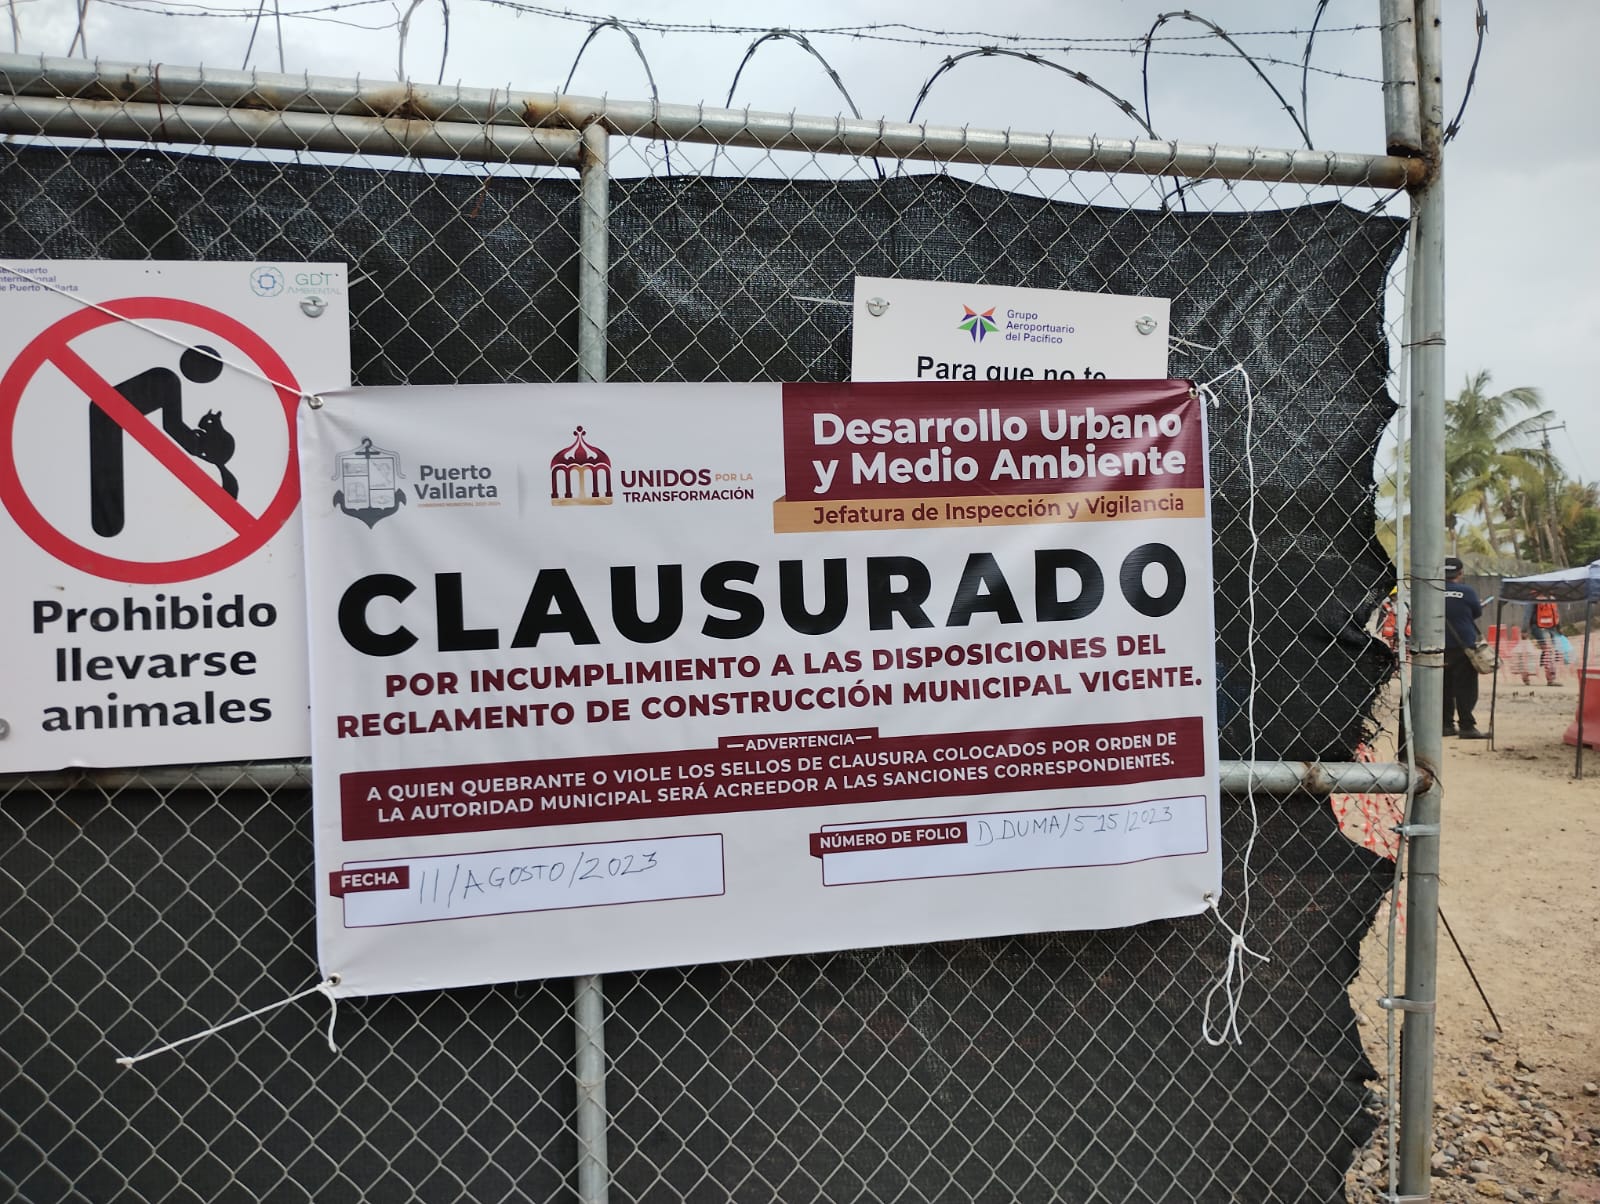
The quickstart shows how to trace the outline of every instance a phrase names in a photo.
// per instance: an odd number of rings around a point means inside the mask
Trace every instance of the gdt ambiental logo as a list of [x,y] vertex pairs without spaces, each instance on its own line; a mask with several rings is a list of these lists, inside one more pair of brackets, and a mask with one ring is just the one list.
[[249,281],[251,290],[257,295],[263,297],[275,297],[284,291],[284,276],[278,268],[268,265],[258,265],[251,270]]

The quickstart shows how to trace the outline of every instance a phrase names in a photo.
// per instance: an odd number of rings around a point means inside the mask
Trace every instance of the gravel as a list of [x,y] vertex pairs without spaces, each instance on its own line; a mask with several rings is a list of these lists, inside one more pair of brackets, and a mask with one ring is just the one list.
[[[1437,1066],[1431,1187],[1433,1200],[1445,1204],[1496,1198],[1533,1204],[1600,1201],[1600,1114],[1589,1098],[1600,1094],[1593,1083],[1584,1083],[1581,1096],[1544,1090],[1537,1069],[1510,1049],[1511,1041],[1495,1033],[1492,1042],[1464,1067]],[[1387,1197],[1387,1123],[1383,1120],[1384,1092],[1377,1087],[1374,1106],[1380,1122],[1373,1144],[1359,1154],[1346,1178],[1350,1204],[1383,1204]]]

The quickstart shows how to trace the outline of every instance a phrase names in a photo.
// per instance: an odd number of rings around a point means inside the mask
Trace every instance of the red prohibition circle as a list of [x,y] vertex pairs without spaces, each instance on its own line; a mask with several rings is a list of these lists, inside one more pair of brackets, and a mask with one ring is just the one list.
[[[195,302],[163,297],[131,297],[80,310],[48,326],[23,349],[0,380],[0,500],[22,529],[37,545],[63,563],[100,578],[139,584],[165,584],[196,579],[232,566],[264,546],[292,515],[299,502],[295,413],[300,397],[299,386],[285,361],[264,339],[235,318]],[[66,353],[72,339],[124,319],[178,321],[221,338],[243,352],[257,369],[274,383],[282,409],[288,437],[284,477],[268,506],[221,546],[177,560],[143,561],[118,558],[82,545],[56,529],[28,497],[16,468],[15,425],[23,393],[54,352]]]

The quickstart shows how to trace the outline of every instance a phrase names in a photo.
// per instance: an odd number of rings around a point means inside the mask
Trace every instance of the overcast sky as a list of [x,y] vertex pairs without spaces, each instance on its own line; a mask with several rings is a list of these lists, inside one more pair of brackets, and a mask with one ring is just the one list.
[[[1447,159],[1447,359],[1451,392],[1471,372],[1487,368],[1498,386],[1535,385],[1567,429],[1553,433],[1553,447],[1574,477],[1600,478],[1600,410],[1590,398],[1590,359],[1600,331],[1600,258],[1586,220],[1600,177],[1600,144],[1588,123],[1600,94],[1588,52],[1600,39],[1600,4],[1553,0],[1489,0],[1489,27],[1473,96]],[[886,27],[884,40],[812,32],[809,40],[837,71],[863,116],[906,120],[923,85],[948,54],[1007,35],[1073,41],[1072,51],[1040,51],[1142,106],[1140,59],[1124,49],[1174,4],[1141,0],[994,0],[981,4],[933,0],[886,0],[871,4],[833,0],[565,0],[560,9],[665,23],[804,28],[900,22],[953,33],[946,39]],[[1260,79],[1219,40],[1164,42],[1151,74],[1151,123],[1162,137],[1281,147],[1301,145],[1295,125]],[[965,63],[937,81],[916,116],[938,123],[1130,138],[1139,128],[1108,101],[1056,72],[994,57]],[[250,65],[276,71],[281,45],[269,0],[258,27],[253,0],[159,1],[169,10],[229,12],[243,16],[161,16],[88,0],[88,52],[109,59],[242,67],[254,31]],[[510,11],[478,0],[452,0],[446,82],[553,92],[564,82],[589,31],[587,22]],[[1378,43],[1375,26],[1378,0],[1330,0],[1313,51],[1307,124],[1318,149],[1373,151],[1383,145]],[[287,17],[281,23],[283,60],[289,71],[395,78],[399,5],[366,2],[321,15],[374,28]],[[658,32],[640,26],[636,32],[662,101],[722,105],[753,33]],[[1299,109],[1304,34],[1264,32],[1309,29],[1316,0],[1223,0],[1188,6],[1233,33],[1255,54],[1278,89]],[[766,44],[742,74],[734,105],[832,115],[845,105],[822,66],[791,41]],[[648,99],[646,71],[628,38],[611,28],[597,35],[578,65],[571,92]],[[78,24],[76,0],[14,0],[21,47],[28,53],[64,54]],[[1458,0],[1446,7],[1446,93],[1451,116],[1460,102],[1475,43],[1471,4]],[[408,75],[428,83],[438,78],[443,38],[440,4],[427,0],[415,9],[404,60]],[[279,0],[284,13],[324,7],[331,0]],[[1175,20],[1161,34],[1204,34],[1201,26]]]

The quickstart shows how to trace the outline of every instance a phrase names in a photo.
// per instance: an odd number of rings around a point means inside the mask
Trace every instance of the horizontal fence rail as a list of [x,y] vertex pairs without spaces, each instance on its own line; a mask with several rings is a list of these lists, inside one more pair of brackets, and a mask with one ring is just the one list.
[[[184,105],[443,123],[471,122],[482,126],[580,130],[595,123],[617,135],[729,146],[1014,167],[1398,189],[1420,181],[1422,168],[1417,160],[1392,156],[1014,132],[599,99],[565,95],[342,80],[321,77],[0,55],[0,79],[14,95],[111,101],[154,106]],[[23,113],[0,113],[6,132],[26,132]]]
[[19,96],[0,99],[0,132],[66,137],[293,150],[575,167],[579,160],[579,134],[570,131],[499,126],[476,126],[461,122],[425,122],[403,118],[327,114],[99,100]]
[[[311,781],[309,762],[297,761],[119,769],[86,769],[41,773],[0,775],[0,793],[25,785],[50,794],[91,788],[109,793],[138,788],[157,791],[198,790],[213,792],[244,786],[265,790],[309,788]],[[1414,777],[1405,764],[1357,762],[1232,761],[1221,764],[1220,780],[1223,791],[1236,796],[1251,793],[1267,795],[1358,793],[1404,794],[1414,781],[1418,792],[1430,786],[1432,777],[1420,768]]]

